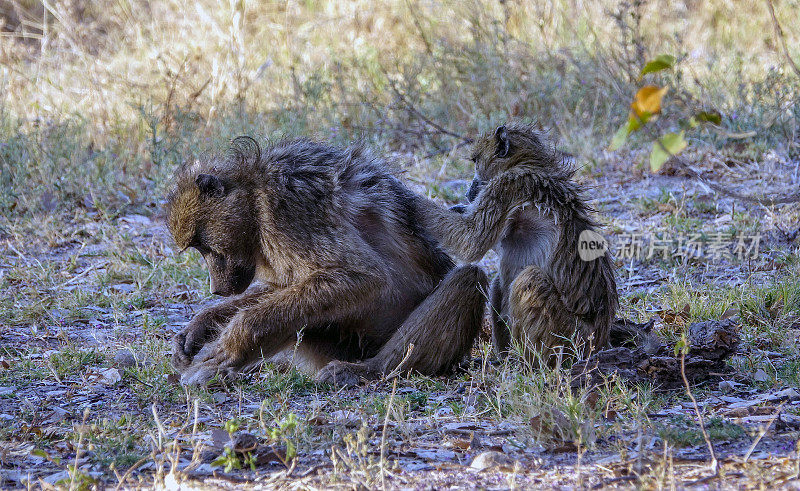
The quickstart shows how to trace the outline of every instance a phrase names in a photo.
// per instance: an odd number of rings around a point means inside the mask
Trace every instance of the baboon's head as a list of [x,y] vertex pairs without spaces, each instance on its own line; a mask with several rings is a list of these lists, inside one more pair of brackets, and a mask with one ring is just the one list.
[[256,162],[260,158],[260,150],[257,143],[249,137],[239,137],[233,141],[230,154],[225,158],[209,157],[184,165],[176,174],[176,183],[167,200],[167,217],[169,229],[179,249],[195,248],[204,258],[210,274],[210,289],[212,293],[223,296],[243,293],[252,282],[260,254],[259,231],[252,186],[247,179],[242,179],[242,167],[255,151]]
[[533,126],[514,123],[500,126],[492,132],[485,133],[478,138],[473,145],[470,158],[475,164],[475,177],[467,194],[467,199],[472,202],[486,183],[494,177],[518,165],[524,165],[532,167],[539,167],[546,171],[550,170],[555,171],[559,170],[560,164],[559,154],[547,140],[542,132],[538,130]]

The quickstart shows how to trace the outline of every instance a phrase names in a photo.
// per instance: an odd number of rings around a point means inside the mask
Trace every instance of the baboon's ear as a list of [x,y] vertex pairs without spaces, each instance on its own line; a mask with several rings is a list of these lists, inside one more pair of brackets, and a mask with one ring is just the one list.
[[496,152],[497,156],[502,158],[507,157],[510,151],[510,142],[508,137],[508,133],[505,124],[497,128],[495,132],[495,137],[497,144],[497,150]]
[[196,184],[201,192],[211,197],[219,198],[225,195],[225,188],[223,182],[215,176],[207,174],[199,174],[195,180]]

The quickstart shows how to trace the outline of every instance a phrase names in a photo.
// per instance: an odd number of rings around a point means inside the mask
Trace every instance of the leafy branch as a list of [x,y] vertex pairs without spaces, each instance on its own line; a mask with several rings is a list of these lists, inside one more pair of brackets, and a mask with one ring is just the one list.
[[[718,111],[698,111],[687,120],[681,120],[682,131],[658,135],[648,123],[656,118],[661,113],[663,100],[670,87],[654,85],[645,85],[638,90],[634,96],[628,118],[613,136],[608,150],[614,151],[622,147],[631,133],[643,129],[653,140],[649,161],[651,171],[657,173],[670,158],[690,176],[702,182],[715,191],[739,200],[756,203],[766,206],[798,202],[800,201],[800,191],[782,196],[772,197],[747,195],[731,189],[718,183],[709,180],[693,169],[685,160],[678,156],[688,145],[685,135],[687,129],[692,130],[703,124],[709,124],[716,128],[721,124],[722,116]],[[643,80],[646,75],[673,68],[677,60],[673,55],[663,54],[645,64],[639,75],[639,81]]]

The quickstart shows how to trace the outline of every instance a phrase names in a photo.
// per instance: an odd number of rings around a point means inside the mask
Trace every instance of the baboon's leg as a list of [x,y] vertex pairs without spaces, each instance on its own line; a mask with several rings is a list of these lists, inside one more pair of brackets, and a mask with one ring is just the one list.
[[523,345],[526,358],[531,362],[536,363],[538,353],[549,366],[555,365],[560,352],[570,357],[576,355],[580,357],[587,354],[593,348],[594,336],[589,326],[566,309],[560,295],[549,276],[536,266],[528,266],[516,277],[511,286],[510,302],[512,330],[512,338]]
[[342,325],[332,325],[320,330],[309,330],[302,335],[302,341],[298,344],[295,359],[298,365],[314,375],[333,360],[352,361],[360,360],[377,352],[376,347],[356,334],[347,335],[346,333],[353,333],[358,332],[358,327]]
[[315,332],[302,332],[293,343],[288,344],[284,350],[272,357],[268,361],[284,368],[295,367],[304,372],[313,376],[321,369],[334,360],[343,360],[352,361],[362,358],[357,335],[350,338],[345,335],[344,339],[341,335],[332,335],[331,332],[337,332],[341,334],[347,328],[343,326],[329,325],[326,329]]
[[252,304],[268,292],[268,287],[256,286],[248,293],[238,297],[204,309],[194,316],[190,322],[179,332],[173,338],[173,343],[172,361],[173,365],[179,372],[190,366],[193,358],[205,344],[215,340],[219,336],[220,332],[236,314],[241,309]]
[[213,347],[208,345],[195,358],[194,364],[181,376],[184,384],[203,384],[219,373],[223,377],[231,376],[262,358],[267,359],[296,341],[298,331],[307,327],[335,324],[341,320],[351,318],[364,310],[364,305],[371,305],[385,295],[386,282],[382,276],[353,268],[345,270],[329,270],[320,272],[290,287],[267,294],[250,305],[239,310],[220,334]]
[[[457,268],[445,277],[432,293],[411,313],[398,330],[386,343],[376,356],[361,363],[332,362],[318,374],[317,380],[346,385],[356,385],[360,378],[375,378],[399,367],[403,371],[415,371],[429,375],[445,373],[468,354],[481,327],[485,308],[486,275],[479,267],[470,265]],[[411,344],[414,346],[407,358],[403,361]]]
[[495,351],[499,356],[504,357],[510,345],[510,323],[505,306],[504,292],[499,274],[492,283],[490,294],[490,305],[492,320],[492,340]]

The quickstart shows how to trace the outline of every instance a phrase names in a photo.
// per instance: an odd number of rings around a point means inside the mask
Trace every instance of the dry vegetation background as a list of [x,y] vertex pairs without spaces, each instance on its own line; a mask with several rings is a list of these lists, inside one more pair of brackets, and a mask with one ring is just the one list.
[[[763,250],[757,261],[618,262],[624,315],[642,321],[656,314],[660,334],[675,340],[690,322],[734,316],[741,325],[743,344],[723,380],[696,389],[713,438],[729,451],[720,458],[731,485],[797,484],[798,393],[784,392],[798,386],[800,295],[797,254],[798,206],[764,207],[722,199],[669,165],[656,177],[647,170],[648,135],[636,133],[620,152],[606,151],[611,137],[626,117],[642,65],[657,54],[677,55],[677,66],[652,78],[671,87],[655,131],[673,131],[697,110],[719,110],[722,123],[688,130],[686,160],[702,175],[747,192],[779,193],[798,189],[800,159],[800,80],[782,50],[800,64],[800,1],[774,1],[779,37],[765,1],[550,1],[431,0],[250,2],[107,0],[5,0],[0,2],[0,417],[0,486],[130,486],[216,475],[216,485],[234,485],[244,479],[268,485],[316,487],[628,485],[637,481],[644,487],[699,484],[709,459],[686,394],[614,380],[600,397],[569,391],[561,373],[530,373],[512,366],[478,365],[451,379],[404,379],[371,387],[367,395],[315,386],[302,374],[267,368],[250,384],[185,393],[169,376],[166,340],[207,296],[205,271],[197,255],[175,257],[158,217],[168,177],[181,160],[223,147],[232,136],[308,136],[336,143],[362,141],[402,163],[409,183],[449,202],[457,201],[472,170],[460,153],[465,139],[514,117],[541,121],[582,166],[579,178],[588,185],[610,233],[763,233]],[[288,470],[268,454],[224,451],[229,437],[255,434],[259,448],[296,449],[298,458]],[[468,464],[487,449],[509,458],[481,473]]]
[[[392,86],[427,117],[462,135],[472,135],[512,116],[536,119],[555,129],[565,148],[592,162],[602,161],[610,134],[625,118],[639,69],[648,58],[666,52],[681,57],[678,69],[664,77],[675,77],[677,102],[660,122],[665,126],[698,103],[723,112],[723,127],[733,133],[756,131],[759,142],[797,152],[797,78],[787,69],[764,2],[516,2],[512,1],[418,2],[203,2],[73,1],[57,2],[3,1],[2,69],[4,162],[2,208],[25,212],[41,210],[40,194],[47,189],[68,208],[82,201],[87,191],[96,192],[109,205],[120,205],[120,189],[136,204],[162,184],[164,175],[191,152],[218,146],[235,134],[302,134],[335,141],[365,140],[387,149],[432,151],[449,149],[454,142],[421,122],[398,97]],[[783,1],[775,8],[796,59],[798,42],[796,1]],[[707,130],[693,136],[705,144],[719,146],[729,142],[723,134]]]

